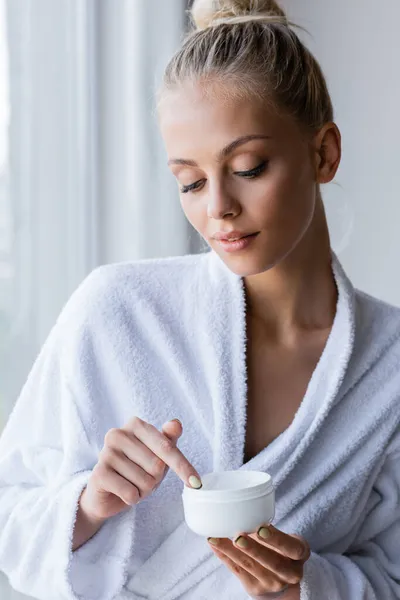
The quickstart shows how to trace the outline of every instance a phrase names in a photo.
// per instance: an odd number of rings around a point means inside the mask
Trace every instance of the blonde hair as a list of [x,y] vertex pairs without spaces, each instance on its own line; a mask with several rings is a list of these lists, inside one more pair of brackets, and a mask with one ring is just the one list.
[[233,84],[226,87],[232,94],[254,95],[273,104],[278,110],[282,110],[296,119],[298,123],[313,131],[320,129],[324,124],[333,120],[333,109],[325,78],[317,61],[292,29],[293,24],[288,21],[285,13],[274,0],[195,0],[191,12],[194,29],[189,33],[182,46],[167,65],[161,91],[172,89],[186,82],[225,83]]

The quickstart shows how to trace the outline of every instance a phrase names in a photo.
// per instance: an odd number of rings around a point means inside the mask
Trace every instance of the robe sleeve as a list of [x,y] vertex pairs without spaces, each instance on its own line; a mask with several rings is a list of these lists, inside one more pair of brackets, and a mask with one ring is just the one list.
[[67,303],[40,352],[12,412],[0,439],[0,570],[5,573],[14,589],[30,596],[43,600],[66,600],[82,598],[86,600],[110,600],[118,595],[124,583],[127,563],[130,558],[134,507],[108,520],[94,537],[73,554],[72,540],[79,498],[97,461],[99,448],[93,441],[91,433],[99,421],[95,412],[100,400],[96,397],[96,382],[90,377],[93,352],[88,350],[89,332],[106,313],[104,299],[107,294],[106,267],[99,267],[85,280]]
[[366,516],[363,526],[363,540],[344,554],[327,553],[323,554],[312,553],[305,566],[301,589],[300,600],[319,600],[323,598],[327,600],[400,600],[400,451],[398,447],[389,453],[374,487],[380,500]]
[[[360,539],[345,554],[312,552],[310,557],[304,566],[304,574],[300,586],[300,600],[400,600],[400,435],[394,445],[393,451],[389,452],[374,486],[374,492],[379,500],[368,513],[361,527]],[[227,569],[221,566],[213,588],[216,597],[226,598],[229,589],[229,600],[252,600],[253,597],[248,595],[237,578]]]

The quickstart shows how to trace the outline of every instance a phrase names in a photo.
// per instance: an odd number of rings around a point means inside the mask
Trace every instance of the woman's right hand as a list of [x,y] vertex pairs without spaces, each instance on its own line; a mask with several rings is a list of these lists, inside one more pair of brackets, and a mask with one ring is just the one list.
[[192,486],[189,480],[193,475],[201,482],[199,474],[176,446],[177,441],[182,433],[182,426],[179,421],[170,421],[164,425],[161,432],[152,425],[135,416],[121,429],[112,429],[106,434],[104,447],[100,453],[98,462],[93,471],[87,485],[80,498],[80,507],[90,519],[101,521],[109,518],[149,496],[161,483],[170,467],[188,487],[200,487],[194,481]]

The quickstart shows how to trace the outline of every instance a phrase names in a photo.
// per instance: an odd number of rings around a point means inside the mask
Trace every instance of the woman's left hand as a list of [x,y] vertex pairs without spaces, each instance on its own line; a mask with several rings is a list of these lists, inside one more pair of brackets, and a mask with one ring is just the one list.
[[[255,598],[271,598],[280,596],[280,592],[287,590],[286,594],[282,594],[282,598],[299,598],[299,584],[303,576],[303,566],[310,556],[310,548],[307,542],[300,536],[287,534],[270,525],[262,525],[257,533],[247,534],[243,533],[236,537],[233,542],[228,538],[218,538],[216,546],[210,542],[213,538],[208,538],[209,544],[216,555],[239,579],[249,595]],[[266,530],[266,538],[259,536]]]

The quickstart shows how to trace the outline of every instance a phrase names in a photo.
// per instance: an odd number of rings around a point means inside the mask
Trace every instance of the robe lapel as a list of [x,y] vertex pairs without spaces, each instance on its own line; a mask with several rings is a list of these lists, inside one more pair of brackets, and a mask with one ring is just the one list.
[[[338,393],[352,352],[354,339],[354,289],[345,274],[336,256],[332,253],[332,266],[339,293],[336,316],[326,346],[309,384],[307,391],[291,425],[268,446],[247,463],[243,464],[247,399],[246,344],[246,319],[244,286],[242,278],[230,272],[219,257],[212,252],[207,258],[209,271],[210,295],[206,300],[213,303],[207,317],[212,351],[208,356],[210,373],[220,378],[209,387],[213,391],[214,431],[214,471],[235,470],[261,470],[272,474],[276,490],[291,473],[324,423],[325,419],[338,397]],[[221,567],[221,563],[212,552],[203,538],[194,534],[183,521],[130,580],[125,588],[136,597],[151,600],[176,600]],[[277,525],[293,507],[293,502],[286,502],[284,511],[280,510]]]

